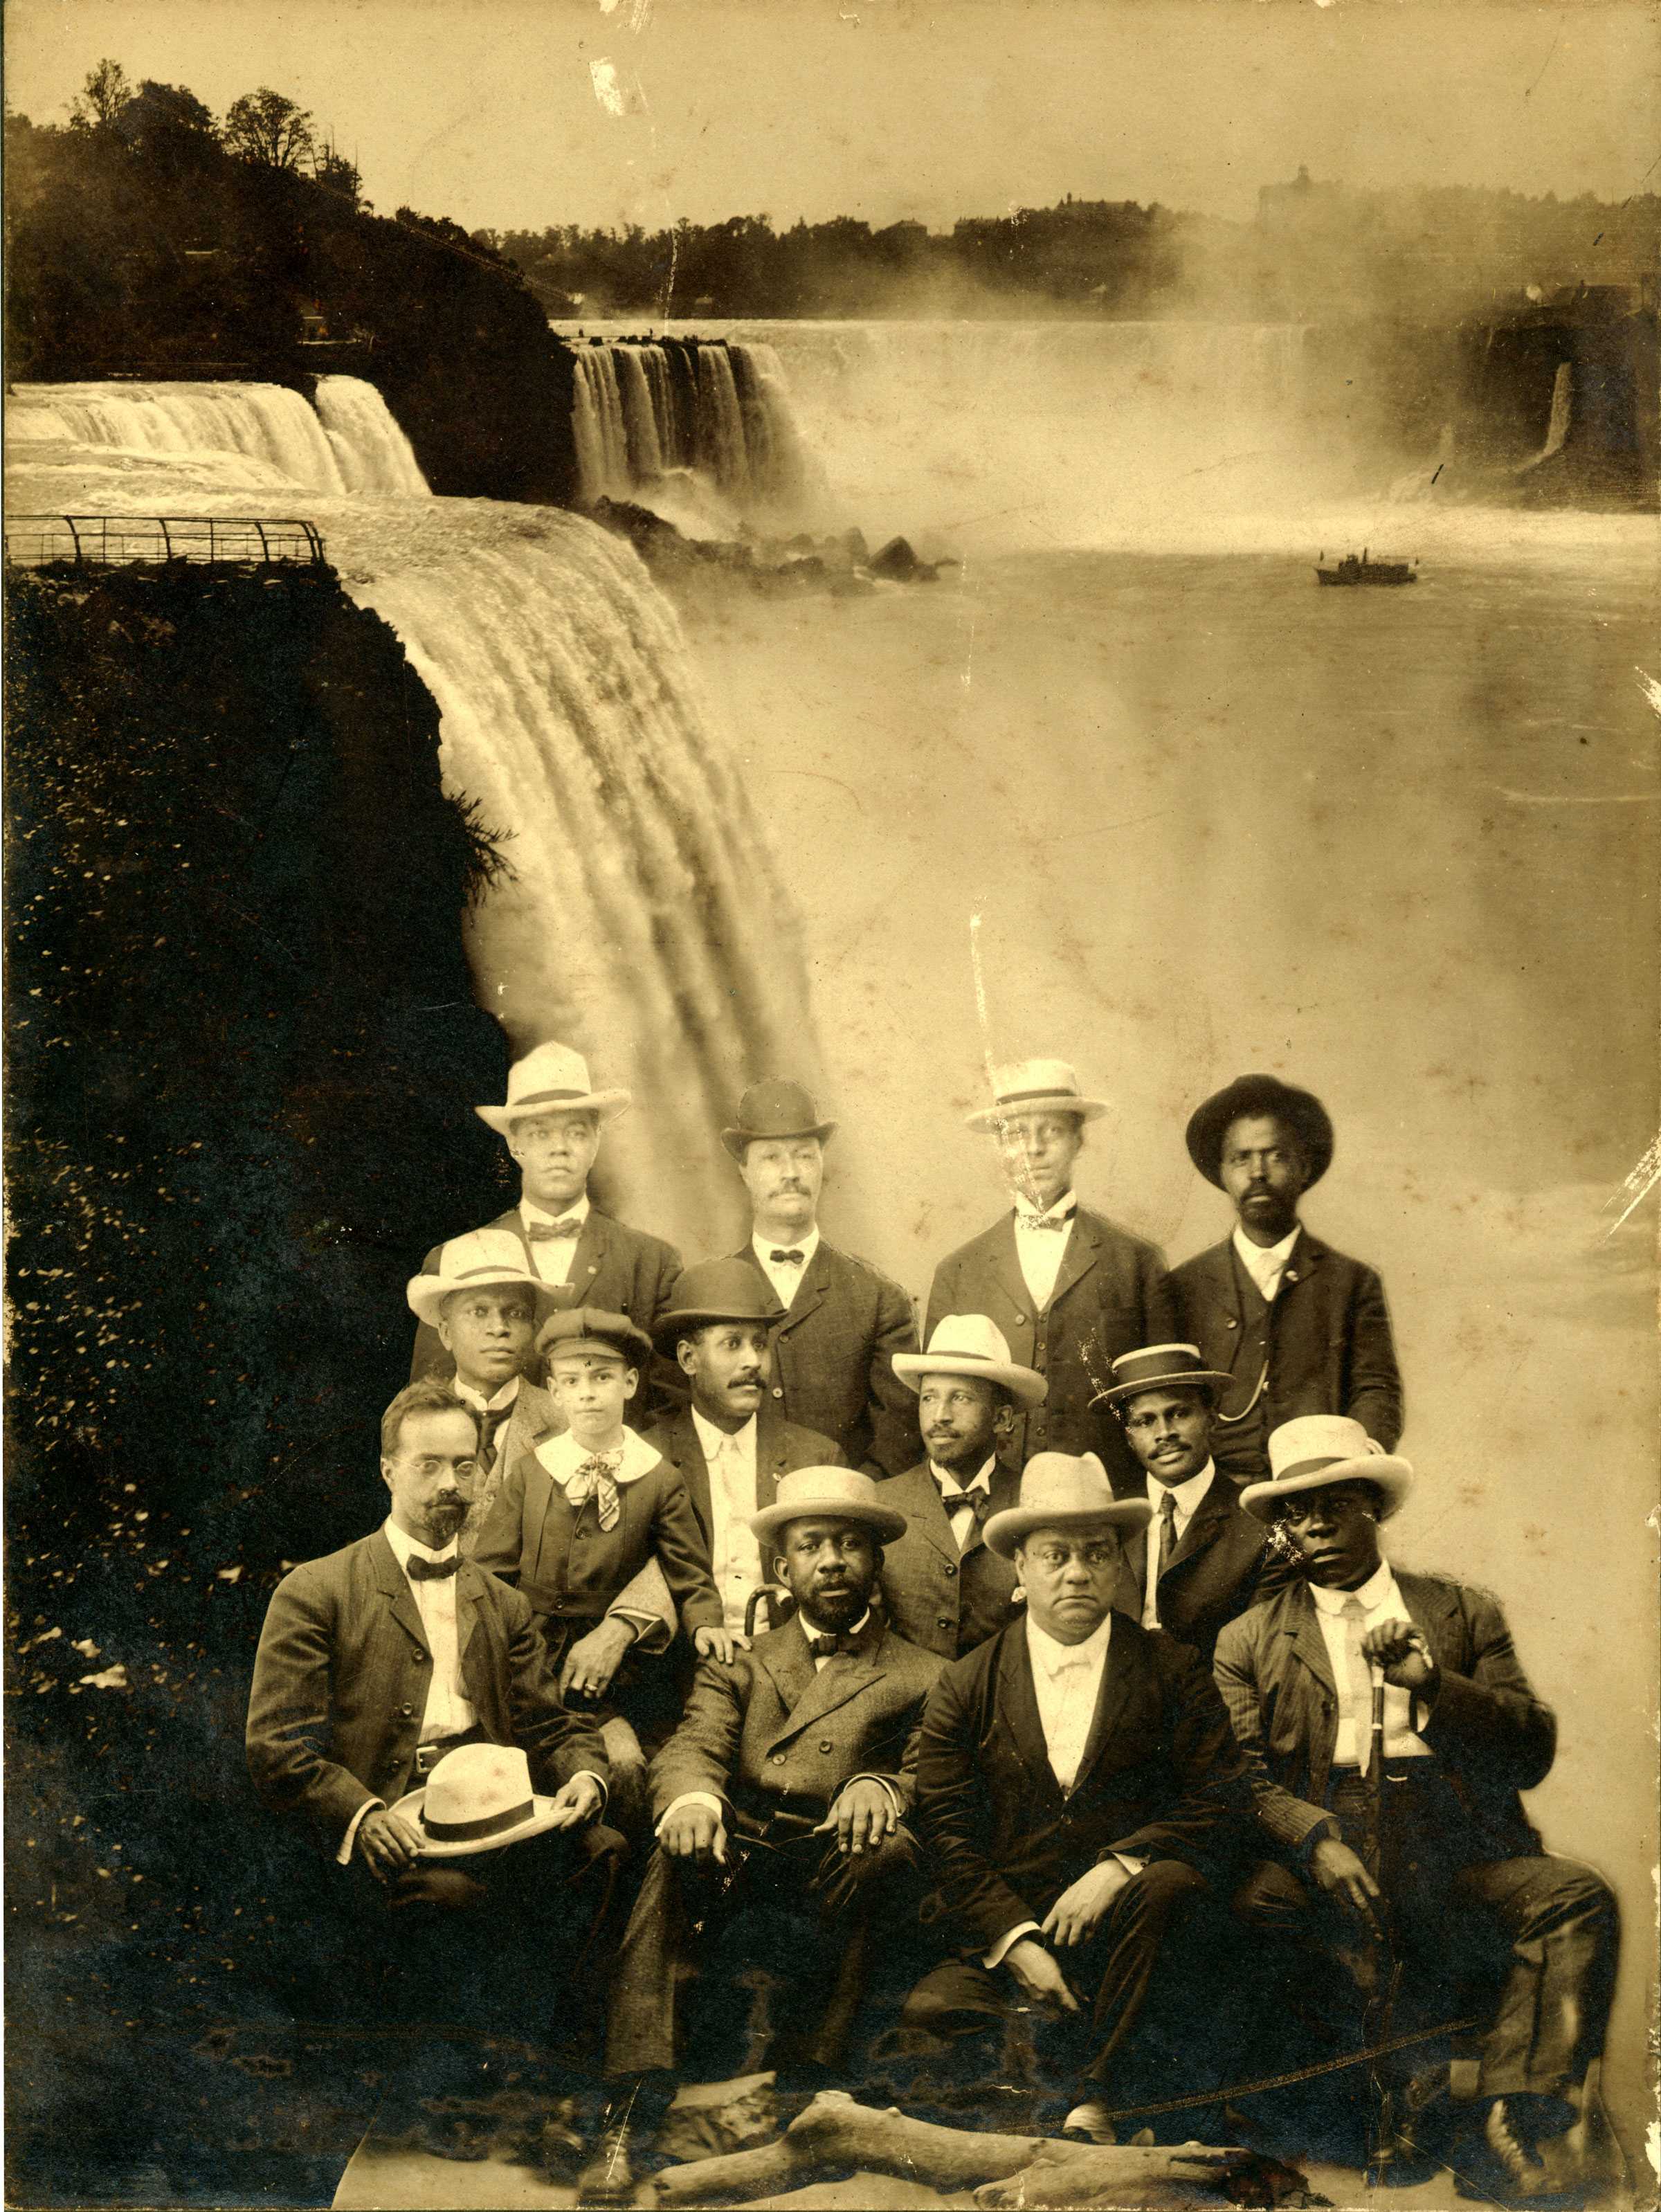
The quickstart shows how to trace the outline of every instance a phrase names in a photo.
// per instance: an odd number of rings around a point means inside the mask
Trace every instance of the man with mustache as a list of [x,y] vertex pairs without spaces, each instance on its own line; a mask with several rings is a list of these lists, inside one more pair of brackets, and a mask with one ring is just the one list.
[[732,2075],[747,2047],[749,1991],[733,1989],[738,1962],[768,1976],[773,2064],[798,2081],[818,2079],[840,2059],[863,1991],[868,1946],[890,1953],[916,1917],[915,1845],[906,1829],[915,1732],[940,1662],[889,1629],[870,1605],[885,1544],[905,1531],[881,1486],[855,1470],[812,1467],[785,1474],[751,1528],[772,1573],[794,1597],[796,1613],[726,1665],[701,1666],[681,1725],[652,1764],[651,1782],[658,1843],[612,1974],[605,2069],[611,2093],[600,2145],[578,2186],[581,2202],[630,2202],[639,2159],[674,2092],[676,2067],[692,2080],[721,2080]]
[[[264,1805],[313,1838],[334,1869],[322,1901],[361,1946],[381,1908],[399,1913],[376,1941],[389,1947],[392,1925],[419,1957],[453,1912],[528,1908],[536,1922],[538,1970],[551,1978],[530,2000],[538,2032],[551,2028],[557,1972],[575,1960],[603,1898],[605,1860],[622,1849],[622,1838],[593,1826],[606,1802],[609,1773],[603,1744],[589,1723],[566,1708],[527,1601],[461,1553],[458,1543],[477,1473],[478,1416],[444,1382],[429,1376],[401,1390],[383,1417],[381,1472],[391,1501],[386,1522],[341,1552],[295,1567],[274,1590],[259,1643],[246,1729],[248,1770]],[[449,1753],[478,1744],[516,1747],[526,1755],[533,1790],[552,1796],[545,1822],[527,1840],[461,1860],[423,1856],[429,1839],[419,1820],[396,1808]],[[433,1985],[441,2015],[450,1990],[436,1967]]]
[[1267,1471],[1266,1441],[1273,1429],[1295,1417],[1323,1413],[1350,1417],[1388,1451],[1399,1440],[1403,1423],[1402,1390],[1384,1290],[1377,1272],[1312,1237],[1298,1218],[1300,1197],[1326,1172],[1335,1150],[1332,1122],[1320,1100],[1268,1074],[1242,1077],[1199,1106],[1189,1122],[1185,1142],[1196,1168],[1232,1198],[1238,1218],[1230,1238],[1178,1265],[1169,1279],[1177,1312],[1171,1334],[1197,1345],[1204,1365],[1231,1378],[1219,1404],[1213,1452],[1220,1469],[1240,1481],[1260,1480]]
[[[1409,1494],[1414,1471],[1343,1417],[1310,1416],[1281,1425],[1269,1437],[1269,1477],[1243,1492],[1244,1510],[1280,1529],[1304,1569],[1295,1583],[1222,1629],[1214,1669],[1249,1770],[1259,1846],[1271,1854],[1235,1899],[1246,1922],[1288,1941],[1308,1961],[1293,1982],[1293,2003],[1318,2001],[1328,1961],[1340,1959],[1364,1997],[1398,1972],[1392,2011],[1398,2033],[1476,2007],[1484,2023],[1475,2100],[1409,2116],[1409,2156],[1396,2178],[1430,2178],[1446,2155],[1459,2191],[1508,2205],[1549,2197],[1583,2202],[1589,2069],[1602,2053],[1619,1935],[1614,1896],[1592,1869],[1543,1850],[1518,1796],[1543,1781],[1555,1756],[1555,1721],[1523,1673],[1500,1604],[1487,1592],[1445,1577],[1392,1570],[1378,1533]],[[1354,2015],[1313,2021],[1313,2048],[1354,2047]],[[1375,1687],[1383,1687],[1382,1729],[1374,1729]]]
[[1007,1455],[1018,1468],[1039,1451],[1092,1452],[1100,1460],[1120,1495],[1140,1494],[1142,1477],[1116,1419],[1095,1401],[1109,1382],[1111,1361],[1121,1353],[1176,1334],[1163,1257],[1158,1249],[1078,1201],[1073,1182],[1087,1124],[1108,1112],[1104,1102],[1083,1096],[1074,1067],[1058,1060],[1033,1060],[995,1068],[993,1102],[967,1116],[968,1127],[991,1135],[1012,1208],[996,1224],[940,1262],[928,1297],[926,1334],[930,1340],[946,1313],[984,1315],[996,1323],[1017,1361],[1037,1373],[1049,1386],[1042,1403],[1017,1410]]
[[893,1356],[916,1349],[911,1304],[904,1291],[864,1261],[822,1241],[816,1213],[824,1171],[824,1147],[837,1125],[820,1118],[811,1094],[794,1081],[768,1081],[751,1086],[740,1101],[736,1125],[722,1131],[722,1143],[739,1167],[752,1209],[751,1236],[736,1256],[764,1278],[784,1312],[773,1337],[774,1377],[769,1387],[776,1408],[793,1424],[830,1437],[845,1458],[880,1479],[913,1465],[919,1441],[914,1406],[893,1372]]

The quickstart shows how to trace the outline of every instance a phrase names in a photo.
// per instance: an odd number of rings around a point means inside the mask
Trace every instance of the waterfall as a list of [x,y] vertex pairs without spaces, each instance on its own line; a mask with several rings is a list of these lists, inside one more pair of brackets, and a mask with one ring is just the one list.
[[332,375],[319,379],[316,407],[297,391],[277,385],[247,382],[19,384],[8,396],[8,429],[12,437],[29,446],[57,442],[190,462],[215,461],[222,481],[265,489],[286,486],[320,494],[427,495],[427,487],[407,441],[374,387],[358,379]]
[[663,339],[622,338],[575,343],[574,433],[581,497],[630,499],[659,507],[676,518],[727,526],[749,518],[788,528],[812,520],[824,490],[812,457],[795,422],[788,380],[776,348],[770,344],[706,340],[690,335]]

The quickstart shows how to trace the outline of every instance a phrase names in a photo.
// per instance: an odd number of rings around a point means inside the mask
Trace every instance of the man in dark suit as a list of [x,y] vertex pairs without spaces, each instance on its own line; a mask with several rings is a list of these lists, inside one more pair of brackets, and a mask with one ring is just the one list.
[[[1398,1508],[1413,1479],[1407,1462],[1381,1452],[1354,1420],[1316,1415],[1283,1425],[1269,1437],[1270,1478],[1244,1492],[1245,1510],[1277,1525],[1302,1562],[1305,1578],[1223,1629],[1215,1671],[1250,1771],[1260,1843],[1272,1853],[1236,1900],[1247,1921],[1342,1960],[1364,1992],[1399,1974],[1394,2026],[1445,2018],[1451,1985],[1463,2010],[1475,1984],[1487,2023],[1469,2139],[1451,2146],[1460,2189],[1510,2203],[1555,2192],[1566,2183],[1564,2144],[1585,2121],[1586,2070],[1603,2049],[1618,1937],[1615,1899],[1592,1869],[1543,1852],[1518,1795],[1542,1781],[1555,1758],[1555,1724],[1522,1672],[1500,1603],[1484,1591],[1442,1577],[1393,1571],[1380,1547],[1378,1526]],[[1429,2172],[1449,2145],[1446,2135],[1416,2145]]]
[[[570,1967],[590,1932],[602,1892],[581,1882],[622,1840],[593,1826],[606,1801],[608,1767],[603,1745],[587,1721],[566,1709],[526,1601],[460,1553],[457,1543],[475,1473],[478,1419],[442,1382],[426,1377],[401,1391],[383,1419],[381,1468],[392,1505],[383,1527],[336,1553],[295,1567],[274,1590],[258,1646],[246,1727],[247,1765],[263,1804],[319,1844],[331,1869],[319,1899],[362,1948],[388,1949],[391,1924],[405,1932],[399,1948],[439,1941],[450,1914],[483,1906],[534,1920],[538,1972]],[[478,1854],[459,1859],[440,1849],[409,1801],[444,1759],[476,1745],[516,1747],[529,1760],[528,1781],[552,1802],[492,1830],[526,1835],[504,1851],[482,1830]],[[429,1984],[441,2007],[453,1994],[447,1974],[465,1962],[453,1943]],[[532,2026],[551,2025],[555,1984],[551,1978],[529,2003]],[[365,1911],[382,1897],[399,1915],[377,1937]]]
[[[890,1620],[903,1636],[946,1659],[956,1659],[1019,1617],[1016,1571],[1009,1560],[983,1540],[985,1521],[1016,1503],[1020,1473],[1005,1454],[1019,1412],[1043,1402],[1044,1378],[1014,1363],[1000,1330],[983,1315],[946,1315],[932,1332],[927,1352],[896,1356],[895,1372],[919,1394],[920,1420],[928,1456],[921,1465],[891,1479],[883,1495],[907,1520],[905,1534],[886,1547],[880,1589]],[[1135,1610],[1128,1571],[1114,1601],[1123,1610]]]
[[837,1124],[821,1120],[812,1096],[794,1082],[770,1081],[751,1086],[740,1102],[736,1126],[722,1131],[722,1142],[739,1166],[752,1206],[752,1235],[739,1254],[771,1287],[784,1313],[773,1338],[772,1401],[788,1421],[830,1437],[847,1460],[879,1479],[914,1464],[919,1443],[914,1404],[893,1373],[893,1355],[916,1349],[914,1318],[907,1293],[867,1263],[822,1241],[815,1218],[824,1171],[824,1148]]
[[1231,1377],[1220,1405],[1214,1451],[1221,1470],[1241,1481],[1259,1480],[1266,1471],[1266,1439],[1274,1428],[1299,1416],[1329,1413],[1354,1419],[1387,1451],[1399,1441],[1403,1422],[1402,1389],[1382,1283],[1375,1271],[1314,1237],[1298,1220],[1300,1196],[1325,1174],[1334,1152],[1333,1124],[1318,1098],[1268,1075],[1244,1076],[1205,1102],[1189,1121],[1186,1146],[1200,1173],[1230,1195],[1238,1216],[1230,1238],[1179,1265],[1170,1278],[1177,1310],[1173,1334],[1196,1343],[1206,1365]]
[[1145,1626],[1163,1628],[1210,1665],[1217,1636],[1225,1624],[1255,1604],[1277,1569],[1266,1559],[1263,1524],[1242,1510],[1236,1486],[1217,1470],[1212,1454],[1216,1390],[1229,1378],[1204,1368],[1196,1346],[1178,1344],[1146,1347],[1116,1359],[1105,1401],[1116,1409],[1133,1450],[1146,1472],[1146,1492],[1152,1515],[1148,1528],[1129,1538],[1125,1551],[1136,1589],[1136,1611]]
[[[503,1139],[521,1175],[520,1205],[485,1226],[516,1239],[552,1310],[586,1306],[624,1315],[649,1334],[680,1273],[680,1257],[672,1246],[593,1209],[586,1191],[605,1123],[627,1109],[631,1099],[627,1090],[593,1088],[583,1057],[565,1046],[551,1042],[538,1045],[511,1067],[505,1105],[480,1105],[474,1109]],[[454,1360],[431,1325],[423,1321],[417,1332],[411,1375],[453,1372]],[[669,1407],[678,1395],[673,1367],[658,1362],[646,1377],[645,1412]],[[435,1247],[423,1261],[422,1275],[437,1274],[442,1247]],[[541,1363],[532,1356],[525,1370],[532,1382],[543,1380]]]
[[889,1949],[916,1912],[916,1847],[906,1829],[916,1729],[940,1662],[898,1637],[870,1607],[885,1542],[904,1532],[881,1486],[855,1470],[820,1467],[786,1474],[753,1528],[797,1610],[727,1666],[703,1665],[679,1729],[654,1761],[651,1778],[658,1843],[612,1974],[605,2070],[612,2092],[599,2150],[578,2185],[583,2202],[630,2202],[636,2160],[673,2094],[673,2069],[683,2051],[695,2078],[718,2079],[734,2069],[746,2023],[731,1990],[739,1963],[770,1976],[775,2066],[813,2078],[840,2058],[861,1996],[868,1934],[879,1923]]
[[1018,1467],[1039,1450],[1096,1454],[1120,1495],[1141,1494],[1141,1475],[1116,1419],[1094,1401],[1108,1383],[1111,1361],[1122,1352],[1175,1335],[1163,1256],[1157,1249],[1078,1202],[1072,1184],[1086,1122],[1106,1112],[1104,1103],[1082,1096],[1073,1067],[1044,1059],[996,1069],[995,1102],[969,1116],[969,1126],[994,1136],[1013,1211],[939,1263],[929,1293],[925,1333],[929,1338],[947,1312],[982,1314],[995,1322],[1018,1362],[1037,1371],[1049,1384],[1043,1403],[1018,1414],[1007,1455]]
[[[1147,1525],[1146,1500],[1116,1500],[1094,1457],[1042,1454],[1023,1473],[1019,1504],[987,1523],[988,1544],[1014,1559],[1026,1594],[1026,1618],[945,1668],[927,1707],[918,1753],[916,1821],[963,1954],[928,1972],[906,2000],[900,2039],[914,2060],[943,2053],[934,2077],[920,2069],[912,2094],[948,2106],[976,2102],[1002,2074],[1002,2034],[1019,2014],[1033,2025],[1040,2081],[1067,2132],[1113,2141],[1113,2111],[1215,2088],[1222,2077],[1219,2008],[1204,1978],[1214,1966],[1219,1906],[1207,1876],[1244,1807],[1244,1766],[1211,1678],[1189,1650],[1110,1608],[1122,1532]],[[1187,2112],[1150,2124],[1189,2136],[1203,2123]]]

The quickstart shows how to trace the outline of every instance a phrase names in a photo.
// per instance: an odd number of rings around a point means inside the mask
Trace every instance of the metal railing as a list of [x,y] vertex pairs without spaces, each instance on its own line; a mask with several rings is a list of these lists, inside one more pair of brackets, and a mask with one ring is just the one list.
[[16,514],[4,518],[3,555],[8,564],[33,567],[60,563],[86,567],[107,567],[180,562],[245,566],[283,564],[320,565],[325,560],[325,541],[313,523],[297,519]]

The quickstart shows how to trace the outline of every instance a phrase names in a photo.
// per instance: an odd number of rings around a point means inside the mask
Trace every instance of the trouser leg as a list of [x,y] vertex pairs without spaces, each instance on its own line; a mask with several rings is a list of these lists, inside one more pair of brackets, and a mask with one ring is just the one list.
[[1503,1978],[1482,2048],[1480,2088],[1485,2098],[1524,2094],[1561,2096],[1577,2085],[1604,2044],[1618,1944],[1618,1913],[1614,1896],[1596,1871],[1577,1862],[1541,1855],[1484,1863],[1461,1869],[1451,1883],[1455,1909],[1476,1914],[1504,1948]]
[[[1078,1981],[1081,1996],[1093,1982],[1090,2021],[1091,2051],[1080,2076],[1097,2086],[1094,2093],[1115,2108],[1214,2091],[1222,2083],[1228,2053],[1230,2015],[1218,1984],[1217,1962],[1226,1954],[1227,1923],[1221,1906],[1202,1875],[1177,1861],[1154,1861],[1119,1891],[1091,1943],[1081,1948]],[[1197,2115],[1192,2112],[1172,2117],[1179,2136],[1196,2131]],[[1170,2132],[1160,2116],[1149,2121],[1157,2135]],[[1074,1980],[1070,1954],[1061,1953],[1063,1969]]]

